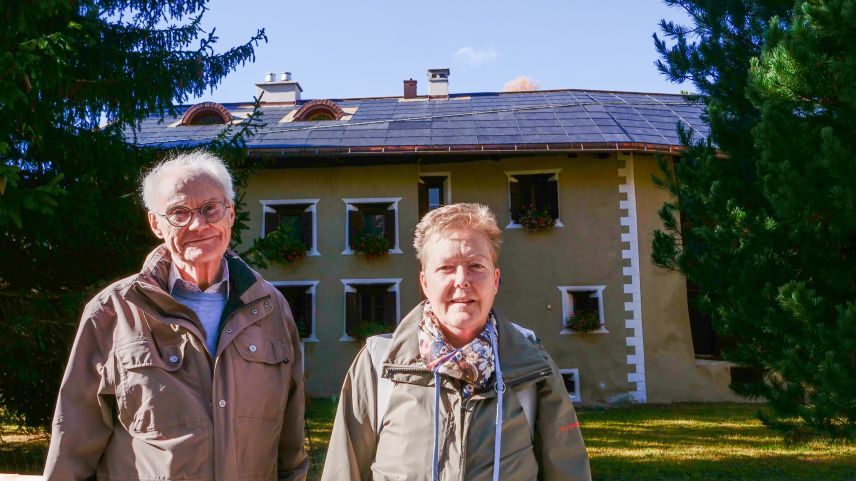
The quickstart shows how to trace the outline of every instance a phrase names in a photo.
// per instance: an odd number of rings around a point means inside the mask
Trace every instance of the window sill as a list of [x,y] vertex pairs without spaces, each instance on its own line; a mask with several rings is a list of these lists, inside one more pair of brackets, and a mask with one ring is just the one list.
[[308,337],[300,339],[302,343],[319,343],[320,341],[318,338],[313,335],[313,336]]
[[563,329],[558,333],[561,335],[572,335],[595,334],[607,334],[610,332],[603,326],[599,328],[599,329],[587,332],[578,332],[571,329]]
[[[522,225],[518,223],[511,222],[504,228],[507,229],[523,229]],[[564,228],[564,224],[562,223],[560,219],[556,219],[556,222],[553,228]]]
[[[357,255],[357,253],[351,249],[347,248],[341,252],[341,255]],[[403,251],[399,248],[395,248],[388,250],[388,254],[403,254]]]
[[309,256],[321,256],[321,254],[316,250],[310,250],[312,251],[308,251],[306,255]]
[[357,339],[353,337],[346,334],[345,334],[337,341],[342,342],[355,342],[356,340]]

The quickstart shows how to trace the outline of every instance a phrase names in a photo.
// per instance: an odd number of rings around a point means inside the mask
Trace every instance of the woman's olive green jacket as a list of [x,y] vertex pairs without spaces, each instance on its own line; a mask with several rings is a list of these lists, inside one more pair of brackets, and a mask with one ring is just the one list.
[[[395,480],[430,480],[432,475],[434,396],[433,374],[422,363],[418,350],[417,327],[423,313],[421,303],[404,318],[394,333],[382,371],[384,376],[394,382],[385,416],[377,430],[377,379],[370,353],[364,348],[357,356],[345,378],[322,477],[322,481]],[[587,481],[591,479],[588,460],[575,412],[556,366],[540,345],[532,342],[509,322],[499,316],[498,329],[498,347],[507,390],[504,397],[500,467],[500,480]],[[497,394],[492,388],[467,400],[462,399],[460,381],[443,376],[441,387],[439,445],[439,480],[489,481],[492,475],[496,421]],[[536,394],[535,420],[531,431],[516,391],[529,390],[534,383]]]

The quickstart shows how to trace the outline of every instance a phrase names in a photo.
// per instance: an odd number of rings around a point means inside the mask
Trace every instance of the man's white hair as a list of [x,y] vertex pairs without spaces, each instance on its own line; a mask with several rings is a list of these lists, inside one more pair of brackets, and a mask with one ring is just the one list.
[[187,153],[177,153],[171,154],[152,168],[144,177],[141,184],[141,194],[145,207],[150,211],[155,211],[158,207],[157,189],[172,174],[179,172],[184,176],[191,176],[195,174],[205,174],[220,185],[228,201],[233,201],[235,196],[232,177],[222,159],[205,150],[195,150]]

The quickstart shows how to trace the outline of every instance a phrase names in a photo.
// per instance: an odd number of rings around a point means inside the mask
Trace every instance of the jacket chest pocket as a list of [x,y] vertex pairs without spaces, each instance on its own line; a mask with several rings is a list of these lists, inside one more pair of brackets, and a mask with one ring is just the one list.
[[198,409],[195,404],[200,404],[201,398],[199,391],[199,373],[194,369],[190,369],[185,361],[186,351],[192,351],[184,341],[157,347],[151,340],[142,340],[122,346],[115,351],[119,374],[119,384],[116,392],[119,420],[129,432],[145,434],[151,437],[158,437],[163,431],[174,427],[200,423],[206,420],[206,409]]
[[231,348],[238,353],[233,358],[232,364],[236,388],[237,403],[236,410],[239,416],[276,420],[281,420],[288,398],[288,394],[291,377],[291,365],[293,354],[291,346],[283,340],[274,338],[256,326],[249,326],[233,342]]

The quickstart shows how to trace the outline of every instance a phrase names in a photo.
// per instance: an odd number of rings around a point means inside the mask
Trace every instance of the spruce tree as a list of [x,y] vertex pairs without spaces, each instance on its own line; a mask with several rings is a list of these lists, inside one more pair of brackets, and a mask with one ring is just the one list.
[[[5,413],[30,426],[48,426],[57,388],[83,302],[110,281],[138,270],[145,255],[156,243],[145,222],[145,213],[136,194],[141,170],[152,162],[158,152],[134,147],[132,132],[144,117],[176,113],[175,106],[214,87],[233,69],[254,59],[254,48],[267,39],[261,29],[244,44],[215,52],[216,34],[202,30],[201,22],[207,0],[162,1],[158,0],[41,0],[37,2],[3,1],[0,13],[0,131],[0,321],[5,329],[0,342],[0,405]],[[243,140],[227,136],[218,140],[219,148],[240,148]]]
[[762,381],[731,385],[738,393],[767,400],[773,412],[763,418],[768,424],[797,433],[810,431],[848,437],[856,437],[856,384],[851,380],[856,368],[856,120],[856,50],[856,1],[686,1],[666,0],[669,5],[683,7],[694,23],[685,27],[662,21],[661,28],[669,42],[654,37],[662,72],[675,81],[691,80],[706,107],[712,134],[707,142],[694,143],[685,135],[686,152],[671,171],[665,163],[658,181],[675,196],[660,212],[667,229],[655,234],[653,259],[659,265],[681,271],[700,289],[699,307],[711,316],[718,332],[736,342],[724,355],[727,359],[765,372]]

